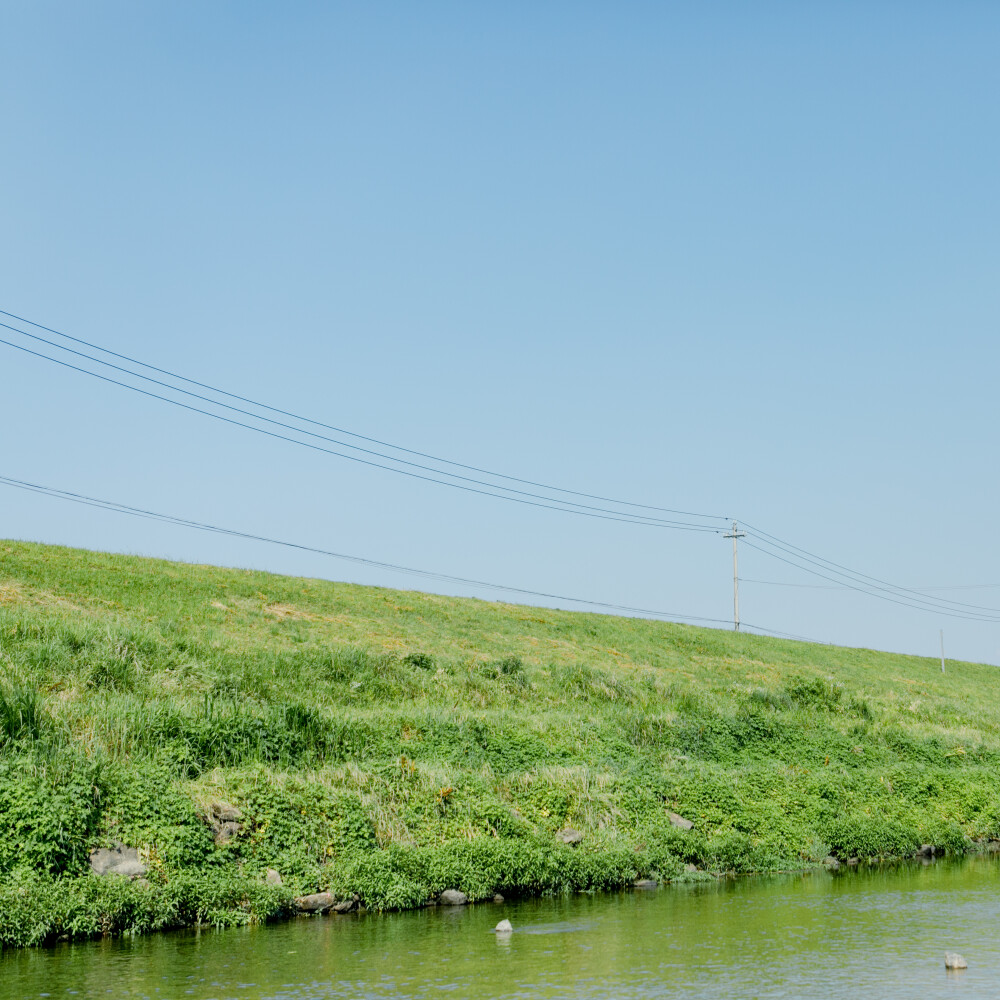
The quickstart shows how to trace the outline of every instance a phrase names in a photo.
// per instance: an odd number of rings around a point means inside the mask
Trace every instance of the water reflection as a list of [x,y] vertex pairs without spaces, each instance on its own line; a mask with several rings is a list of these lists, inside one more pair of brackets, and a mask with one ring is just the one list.
[[[1000,994],[1000,945],[993,932],[1000,909],[997,862],[985,859],[831,875],[825,873],[671,887],[653,892],[571,897],[400,914],[304,919],[283,925],[217,933],[203,931],[9,953],[0,960],[0,996],[13,998],[51,996],[281,1000],[352,997],[547,998],[733,998],[992,997]],[[971,964],[965,972],[945,973],[944,950],[961,951]],[[491,933],[500,918],[512,920],[514,933]]]

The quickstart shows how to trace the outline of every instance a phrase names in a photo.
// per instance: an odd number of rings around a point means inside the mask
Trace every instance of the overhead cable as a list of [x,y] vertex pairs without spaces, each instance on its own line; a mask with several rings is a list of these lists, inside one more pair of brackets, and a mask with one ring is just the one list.
[[[963,612],[938,606],[901,599],[901,596],[884,588],[872,589],[860,585],[847,583],[844,586],[857,592],[902,606],[925,612],[931,612],[948,617],[961,619],[996,623],[1000,621],[1000,617],[970,612]],[[743,541],[746,546],[803,571],[829,581],[840,583],[836,578],[823,573],[747,541]]]
[[[985,612],[992,615],[1000,615],[1000,608],[975,605],[927,595],[913,588],[903,587],[854,570],[778,538],[744,523],[745,528],[750,536],[755,538],[763,545],[779,549],[791,558],[812,564],[848,582],[875,590],[894,594],[905,599],[931,604],[936,607],[948,607],[975,612]],[[841,583],[838,578],[832,582]]]
[[[398,445],[309,418],[219,388],[152,365],[1,309],[0,314],[119,359],[171,378],[253,406],[308,424],[394,450],[465,470],[562,494],[635,508],[713,520],[729,520],[725,517],[627,501],[567,489],[509,475],[462,463]],[[20,334],[157,384],[205,400],[204,397],[79,352],[5,323],[0,323],[4,327]],[[422,468],[426,467],[352,445],[338,440],[339,445],[379,455],[390,460]],[[247,411],[212,400],[206,401],[247,415]],[[255,414],[248,414],[255,418],[285,427],[289,425]],[[437,474],[451,476],[455,475],[444,470],[434,469]],[[489,484],[493,488],[510,489],[496,484]],[[300,433],[311,433],[298,428],[293,428]],[[322,435],[311,435],[330,440]],[[464,480],[469,477],[455,476]],[[572,501],[560,501],[568,504]]]
[[[409,477],[468,492],[531,506],[600,519],[664,529],[717,533],[721,530],[709,526],[629,514],[625,512],[598,512],[602,509],[589,510],[579,509],[555,498],[542,498],[537,500],[503,494],[458,483],[443,481],[431,476],[389,466],[355,455],[348,454],[209,411],[92,371],[1,338],[0,343],[66,368],[88,375],[101,381],[117,385],[137,393],[216,420],[306,448]],[[546,499],[554,501],[546,504]]]
[[[740,576],[740,583],[784,587],[802,589],[820,589],[827,590],[850,589],[841,584],[810,584],[785,581],[763,580]],[[925,594],[932,591],[979,590],[1000,589],[1000,584],[969,584],[965,585],[923,586],[912,589],[914,593]]]
[[799,635],[766,628],[759,626],[741,622],[741,627],[752,629],[758,632],[765,633],[766,635],[800,641],[818,645],[833,645],[833,643],[826,641],[813,639]]
[[[239,407],[152,377],[0,321],[0,326],[28,338],[130,377],[255,421],[249,423],[113,378],[1,338],[0,343],[55,364],[169,404],[238,427],[350,461],[432,483],[539,508],[643,526],[720,534],[723,529],[702,523],[674,520],[637,512],[643,510],[720,521],[717,516],[631,502],[565,489],[490,471],[407,448],[330,425],[180,375],[0,309],[2,315],[128,363],[241,403],[384,448],[507,482],[530,486],[563,496],[549,496],[453,472],[345,441]],[[830,581],[833,585],[923,611],[972,620],[1000,621],[1000,609],[932,596],[918,589],[903,587],[854,570],[758,529],[744,521],[740,524],[758,544],[743,543],[802,571]],[[633,509],[625,511],[565,498],[576,497]],[[263,428],[258,422],[290,433]],[[319,441],[337,446],[333,449],[315,442]],[[350,455],[339,448],[361,453]],[[314,439],[306,442],[299,435]]]
[[261,542],[396,572],[476,587],[578,604],[657,619],[726,624],[726,620],[647,609],[544,592],[394,564],[206,523],[140,508],[0,475],[0,484],[46,496],[114,512],[236,538]]

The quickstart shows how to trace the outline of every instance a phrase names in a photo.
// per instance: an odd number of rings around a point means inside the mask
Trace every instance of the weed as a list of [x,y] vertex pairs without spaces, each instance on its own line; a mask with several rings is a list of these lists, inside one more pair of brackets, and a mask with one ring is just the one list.
[[41,698],[37,689],[23,685],[17,685],[6,693],[0,688],[0,741],[24,741],[28,742],[37,741],[50,724],[50,719],[43,706]]
[[[687,863],[709,871],[766,871],[810,864],[826,855],[898,858],[922,843],[961,853],[973,838],[1000,836],[994,777],[1000,764],[1000,709],[989,695],[996,669],[954,662],[944,689],[930,661],[654,622],[515,606],[144,560],[11,542],[0,548],[5,598],[0,615],[0,945],[20,945],[103,934],[139,933],[203,921],[224,925],[281,916],[295,893],[329,889],[383,909],[419,905],[444,888],[459,887],[474,897],[619,887],[640,876],[676,877]],[[149,866],[148,886],[87,876],[87,852],[115,840],[137,847]],[[239,834],[217,845],[207,819],[215,801],[239,808]],[[583,842],[573,849],[556,838],[566,825],[584,832]],[[280,871],[284,889],[264,885],[266,867]],[[672,826],[672,812],[692,822],[690,831]]]

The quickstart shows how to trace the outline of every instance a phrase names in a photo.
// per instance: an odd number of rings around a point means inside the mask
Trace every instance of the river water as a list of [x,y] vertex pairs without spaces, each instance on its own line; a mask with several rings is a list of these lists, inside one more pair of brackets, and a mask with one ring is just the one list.
[[[586,895],[394,914],[299,919],[285,924],[220,932],[200,931],[9,952],[0,957],[1,998],[76,997],[312,1000],[316,998],[625,998],[915,998],[1000,997],[1000,864],[992,858],[975,858],[962,862],[723,881],[607,895]],[[962,952],[970,966],[963,972],[947,972],[942,961],[945,950]],[[501,918],[512,920],[514,933],[505,937],[491,932]]]

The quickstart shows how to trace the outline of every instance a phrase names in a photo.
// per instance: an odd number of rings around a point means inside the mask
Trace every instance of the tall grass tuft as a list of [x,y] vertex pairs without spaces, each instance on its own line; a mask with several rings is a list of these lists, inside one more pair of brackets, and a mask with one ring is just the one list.
[[37,689],[24,685],[18,685],[5,692],[0,688],[0,740],[7,742],[31,742],[38,741],[49,726],[50,720]]

